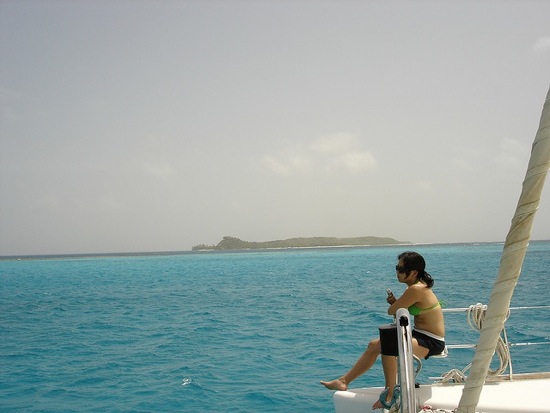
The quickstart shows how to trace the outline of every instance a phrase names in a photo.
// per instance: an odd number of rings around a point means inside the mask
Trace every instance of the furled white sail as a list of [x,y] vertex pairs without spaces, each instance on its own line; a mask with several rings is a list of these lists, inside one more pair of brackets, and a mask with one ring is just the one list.
[[494,285],[483,324],[470,372],[463,390],[457,413],[474,413],[478,403],[487,372],[496,347],[498,338],[505,322],[514,289],[517,283],[529,241],[535,214],[539,204],[542,191],[547,173],[550,167],[550,91],[549,89],[543,109],[539,128],[534,141],[526,175],[520,197],[503,250],[498,277]]

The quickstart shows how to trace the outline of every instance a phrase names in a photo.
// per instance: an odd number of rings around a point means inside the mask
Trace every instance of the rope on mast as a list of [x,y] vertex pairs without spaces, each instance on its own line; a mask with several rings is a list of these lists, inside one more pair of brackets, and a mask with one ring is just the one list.
[[519,277],[531,234],[532,227],[547,173],[550,168],[550,89],[543,107],[539,128],[534,141],[528,166],[521,193],[503,249],[498,276],[494,284],[475,354],[472,362],[471,373],[467,378],[459,404],[457,413],[474,413],[477,406],[493,354],[507,315],[513,293]]

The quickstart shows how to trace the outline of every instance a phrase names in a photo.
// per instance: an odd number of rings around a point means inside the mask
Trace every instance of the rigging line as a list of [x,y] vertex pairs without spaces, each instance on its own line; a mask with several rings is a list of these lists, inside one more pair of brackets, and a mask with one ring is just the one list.
[[[544,305],[540,306],[526,306],[510,307],[509,309],[510,311],[514,310],[541,309],[546,309],[550,308],[550,305]],[[443,308],[442,311],[447,313],[456,312],[465,312],[470,310],[470,307],[461,307],[457,308]]]
[[[550,344],[550,340],[549,342],[530,342],[512,343],[508,343],[509,348],[510,347],[522,346],[539,345],[546,345]],[[448,344],[446,347],[449,349],[468,349],[477,347],[477,344]]]
[[516,310],[533,309],[539,309],[550,308],[550,305],[544,305],[540,306],[528,306],[514,307],[510,307],[510,310]]

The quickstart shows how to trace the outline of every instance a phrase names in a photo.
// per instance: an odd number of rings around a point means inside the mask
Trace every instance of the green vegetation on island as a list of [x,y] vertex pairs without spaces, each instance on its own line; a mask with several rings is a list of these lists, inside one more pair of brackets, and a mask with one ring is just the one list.
[[244,250],[267,249],[296,248],[330,247],[345,246],[368,246],[385,245],[408,244],[409,242],[396,240],[388,237],[377,237],[371,236],[346,238],[326,237],[294,238],[289,239],[263,242],[253,242],[245,241],[235,237],[226,236],[216,245],[208,245],[202,244],[191,247],[193,251],[210,250]]

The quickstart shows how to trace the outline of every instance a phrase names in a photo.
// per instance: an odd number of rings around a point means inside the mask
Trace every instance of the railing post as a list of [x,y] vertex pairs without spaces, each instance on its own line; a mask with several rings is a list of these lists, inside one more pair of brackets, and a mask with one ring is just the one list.
[[398,343],[398,368],[401,393],[401,413],[416,413],[415,381],[413,363],[412,337],[410,317],[408,310],[404,309],[398,309],[396,315]]

